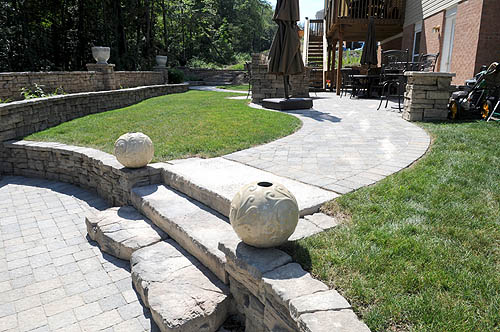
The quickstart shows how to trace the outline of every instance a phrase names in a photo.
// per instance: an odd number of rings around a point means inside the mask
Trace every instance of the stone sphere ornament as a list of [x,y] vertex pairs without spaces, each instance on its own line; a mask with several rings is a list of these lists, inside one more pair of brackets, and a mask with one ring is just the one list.
[[299,217],[299,211],[297,202],[293,194],[282,185],[277,183],[263,182],[256,182],[244,186],[234,197],[231,203],[230,212],[230,221],[233,228],[240,239],[245,243],[252,246],[260,248],[268,248],[278,246],[286,242],[293,233],[297,225]]
[[144,134],[139,132],[137,133],[128,133],[121,136],[116,140],[114,147],[114,154],[118,161],[126,167],[131,168],[140,168],[146,166],[153,159],[154,153],[154,147],[150,138]]

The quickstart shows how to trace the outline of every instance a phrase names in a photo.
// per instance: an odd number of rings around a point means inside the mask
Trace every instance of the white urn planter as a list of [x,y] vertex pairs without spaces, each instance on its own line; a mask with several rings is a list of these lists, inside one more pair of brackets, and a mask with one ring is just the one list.
[[157,57],[156,55],[156,61],[157,67],[167,68],[166,67],[166,66],[168,58],[167,56],[158,55]]
[[95,46],[97,47],[92,47],[92,54],[98,65],[99,64],[106,64],[110,57],[110,47],[105,47]]
[[115,156],[120,163],[126,167],[131,168],[140,168],[145,166],[153,160],[154,152],[154,147],[150,138],[146,135],[142,133],[128,133],[119,137],[116,141],[114,147],[114,152]]
[[299,217],[299,211],[297,202],[293,194],[280,184],[267,182],[255,182],[245,186],[236,194],[231,203],[230,214],[230,221],[233,228],[240,239],[245,243],[252,246],[262,248],[268,248],[278,246],[286,242],[293,233],[297,225]]

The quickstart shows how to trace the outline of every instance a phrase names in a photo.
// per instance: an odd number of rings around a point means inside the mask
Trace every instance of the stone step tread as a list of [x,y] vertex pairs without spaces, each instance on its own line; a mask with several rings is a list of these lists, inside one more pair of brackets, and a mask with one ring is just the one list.
[[238,239],[227,219],[223,216],[200,203],[164,185],[151,185],[149,186],[133,188],[131,194],[131,198],[135,207],[148,217],[160,228],[176,241],[187,251],[198,259],[216,275],[223,282],[227,283],[227,276],[225,270],[225,256],[218,249],[218,242],[224,239]]
[[161,331],[168,332],[215,332],[227,318],[230,311],[231,300],[229,288],[225,285],[202,264],[198,260],[183,249],[174,240],[170,239],[138,250],[132,254],[131,261],[132,278],[134,286],[145,304],[151,310],[152,316]]
[[[229,216],[230,203],[235,195],[241,188],[249,183],[259,181],[265,181],[273,183],[279,183],[286,187],[295,197],[298,203],[301,216],[307,215],[317,212],[322,204],[337,197],[336,193],[280,176],[231,160],[232,154],[223,157],[207,159],[193,158],[164,163],[162,174],[164,183],[217,211],[225,216]],[[236,159],[240,155],[235,153]]]
[[88,215],[86,218],[87,231],[90,238],[98,243],[102,251],[106,252],[120,259],[129,260],[133,252],[141,248],[151,245],[168,238],[168,235],[141,214],[134,208],[130,206],[115,207],[99,212],[94,215]]

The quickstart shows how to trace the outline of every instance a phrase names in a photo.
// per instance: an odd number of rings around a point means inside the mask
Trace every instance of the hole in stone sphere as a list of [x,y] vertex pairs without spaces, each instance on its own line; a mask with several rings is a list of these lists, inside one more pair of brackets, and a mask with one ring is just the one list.
[[274,184],[267,182],[260,182],[259,181],[258,186],[265,187],[270,187]]

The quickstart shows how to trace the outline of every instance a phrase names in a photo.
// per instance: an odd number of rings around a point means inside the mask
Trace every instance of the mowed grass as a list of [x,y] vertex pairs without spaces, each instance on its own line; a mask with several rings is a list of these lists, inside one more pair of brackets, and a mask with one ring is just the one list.
[[500,123],[473,122],[461,123],[421,124],[435,139],[429,154],[411,168],[389,177],[377,184],[343,196],[325,206],[324,210],[333,215],[343,216],[344,224],[338,228],[283,248],[315,276],[338,290],[351,301],[356,311],[373,331],[500,331]]
[[153,98],[129,107],[83,117],[26,137],[28,140],[57,142],[79,146],[93,147],[109,153],[113,153],[114,143],[118,137],[127,132],[143,132],[151,138],[155,147],[155,162],[195,156],[210,157],[222,155],[274,140],[292,133],[302,126],[300,120],[287,114],[250,108],[245,100],[229,100],[225,98],[236,95],[227,93],[199,91],[191,91],[181,94],[176,94]]
[[229,90],[244,91],[248,91],[249,89],[249,84],[244,84],[242,85],[232,85],[218,86],[217,88]]

